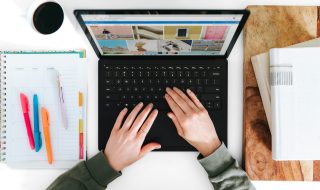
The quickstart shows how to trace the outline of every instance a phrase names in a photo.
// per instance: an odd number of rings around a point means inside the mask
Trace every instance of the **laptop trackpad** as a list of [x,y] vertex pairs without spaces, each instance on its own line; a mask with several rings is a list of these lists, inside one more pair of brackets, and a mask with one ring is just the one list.
[[174,151],[175,150],[194,150],[185,140],[178,135],[176,128],[173,123],[172,121],[167,115],[168,112],[160,111],[145,140],[145,144],[151,142],[156,142],[160,143],[162,147],[160,150],[166,150],[166,151],[170,150]]

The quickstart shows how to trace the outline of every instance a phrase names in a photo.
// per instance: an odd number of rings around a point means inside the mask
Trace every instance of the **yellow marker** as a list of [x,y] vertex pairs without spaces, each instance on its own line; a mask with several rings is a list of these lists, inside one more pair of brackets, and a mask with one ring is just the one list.
[[79,121],[79,159],[83,159],[84,158],[83,141],[84,137],[83,136],[83,93],[79,92],[79,106],[80,110]]

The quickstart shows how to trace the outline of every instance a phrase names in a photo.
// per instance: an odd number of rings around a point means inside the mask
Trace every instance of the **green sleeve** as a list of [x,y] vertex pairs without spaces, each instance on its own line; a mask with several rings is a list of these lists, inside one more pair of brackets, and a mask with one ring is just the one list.
[[101,152],[88,160],[81,162],[74,167],[63,174],[56,179],[47,189],[50,190],[104,190],[109,183],[121,175],[122,174],[111,168],[103,153]]
[[210,180],[215,190],[244,190],[242,189],[251,190],[255,190],[255,188],[244,171],[242,170],[237,161],[233,158],[224,144],[222,143],[220,147],[213,153],[207,157],[203,158],[202,155],[199,155],[198,159],[200,163],[204,168],[208,174]]

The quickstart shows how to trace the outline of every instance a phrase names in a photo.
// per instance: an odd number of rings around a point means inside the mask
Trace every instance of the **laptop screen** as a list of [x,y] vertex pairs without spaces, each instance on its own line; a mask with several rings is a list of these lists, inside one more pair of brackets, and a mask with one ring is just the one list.
[[240,14],[201,14],[197,15],[193,14],[184,15],[180,14],[176,15],[172,14],[151,15],[121,14],[81,14],[82,18],[89,32],[101,55],[105,56],[110,55],[225,55],[234,35],[243,16]]

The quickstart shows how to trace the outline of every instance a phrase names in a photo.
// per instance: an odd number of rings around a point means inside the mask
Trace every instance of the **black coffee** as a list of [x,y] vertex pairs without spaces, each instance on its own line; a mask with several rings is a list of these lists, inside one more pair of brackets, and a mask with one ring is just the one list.
[[63,23],[64,15],[62,8],[60,5],[54,2],[48,2],[39,6],[36,10],[33,16],[33,22],[35,27],[40,33],[45,34],[49,34],[53,33],[59,29]]

